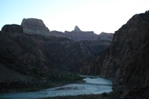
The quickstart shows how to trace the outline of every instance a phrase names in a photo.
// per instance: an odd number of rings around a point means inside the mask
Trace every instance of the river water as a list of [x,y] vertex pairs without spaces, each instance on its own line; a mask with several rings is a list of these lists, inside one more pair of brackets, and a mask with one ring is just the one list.
[[69,95],[73,96],[87,94],[99,94],[104,92],[108,92],[107,93],[112,91],[112,82],[110,80],[95,76],[85,76],[87,77],[82,80],[85,81],[80,83],[68,84],[63,86],[52,88],[50,88],[38,91],[30,92],[13,93],[4,94],[0,94],[0,99],[35,99],[47,97],[65,96]]

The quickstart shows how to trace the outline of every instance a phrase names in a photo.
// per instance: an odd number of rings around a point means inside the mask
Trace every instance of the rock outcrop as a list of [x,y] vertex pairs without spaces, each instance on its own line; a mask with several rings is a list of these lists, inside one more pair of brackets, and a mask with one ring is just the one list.
[[80,28],[77,26],[76,25],[73,31],[76,32],[81,32]]
[[65,33],[66,37],[67,37],[76,41],[89,40],[96,40],[98,37],[99,36],[92,31],[81,31],[79,27],[77,26],[75,26],[74,30],[70,32],[69,31],[65,31]]
[[99,35],[97,39],[98,40],[103,40],[112,41],[113,37],[113,33],[107,33],[103,32],[100,34]]
[[44,34],[49,33],[49,30],[45,25],[42,20],[33,18],[31,18],[25,19],[25,17],[22,21],[21,26],[22,26],[25,33],[32,34],[39,34],[43,35]]
[[[89,67],[95,68],[95,66],[98,70],[98,74],[103,75],[101,76],[113,78],[113,88],[116,90],[122,91],[122,93],[127,91],[125,90],[128,90],[129,91],[137,87],[138,89],[141,88],[147,88],[149,85],[149,39],[149,12],[147,11],[146,13],[138,14],[134,15],[130,20],[117,31],[115,32],[113,40],[108,50],[97,58],[95,62]],[[127,96],[128,94],[121,99],[125,99],[126,96],[128,98],[126,99],[135,99],[134,97],[131,97],[131,95],[133,96],[133,93],[131,93],[129,98]],[[144,97],[148,97],[148,98],[141,98],[143,94],[137,97],[139,99],[147,99],[149,98],[149,96],[148,95]],[[146,91],[144,90],[145,92],[143,93],[146,93]]]

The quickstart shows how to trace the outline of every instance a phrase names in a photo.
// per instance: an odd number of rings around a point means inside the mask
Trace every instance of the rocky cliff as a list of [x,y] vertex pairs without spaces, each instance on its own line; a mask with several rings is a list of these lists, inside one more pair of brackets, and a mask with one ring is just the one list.
[[114,37],[112,43],[107,51],[98,57],[94,63],[89,67],[92,68],[96,68],[96,73],[98,70],[98,74],[103,75],[101,76],[113,78],[113,88],[122,92],[121,98],[126,99],[137,99],[135,98],[142,99],[148,99],[149,97],[147,94],[149,91],[149,87],[148,89],[149,83],[149,34],[149,13],[148,11],[146,12],[141,14],[137,14],[133,16],[130,20],[117,31],[115,32]]
[[[0,35],[0,63],[14,69],[26,74],[30,74],[32,69],[35,67],[41,68],[41,70],[45,70],[45,69],[50,67],[48,63],[48,66],[46,60],[45,56],[45,53],[43,51],[43,47],[40,43],[40,42],[35,39],[28,36],[21,31],[17,31],[20,30],[22,30],[22,26],[6,25],[2,28],[2,33]],[[15,31],[10,31],[10,30],[14,30]]]

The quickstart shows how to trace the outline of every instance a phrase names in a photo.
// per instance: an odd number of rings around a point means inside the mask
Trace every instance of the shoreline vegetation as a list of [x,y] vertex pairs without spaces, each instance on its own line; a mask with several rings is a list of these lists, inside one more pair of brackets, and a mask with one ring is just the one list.
[[[1,82],[1,84],[3,87],[2,89],[1,87],[0,93],[8,93],[23,92],[27,92],[36,91],[44,89],[56,87],[61,86],[67,84],[79,82],[83,82],[83,78],[87,77],[86,76],[78,74],[66,73],[62,73],[64,74],[54,74],[56,75],[48,74],[36,75],[36,78],[39,78],[35,80],[30,82],[17,82],[7,83],[9,84],[4,83],[4,86]],[[55,97],[39,98],[40,99],[115,99],[110,97],[112,97],[112,92],[109,93],[93,94],[85,95],[69,96],[59,96]],[[92,75],[91,77],[93,77]]]
[[113,97],[113,93],[111,91],[110,93],[106,93],[96,94],[82,95],[72,96],[62,96],[54,97],[40,98],[38,99],[115,99],[115,97]]
[[21,92],[25,92],[36,91],[48,88],[52,88],[55,87],[60,86],[71,83],[79,82],[83,81],[83,78],[85,77],[83,77],[78,74],[65,73],[59,74],[49,74],[43,73],[45,74],[41,74],[35,75],[35,78],[37,79],[33,79],[28,81],[22,82],[24,81],[12,81],[0,82],[0,93],[10,93]]

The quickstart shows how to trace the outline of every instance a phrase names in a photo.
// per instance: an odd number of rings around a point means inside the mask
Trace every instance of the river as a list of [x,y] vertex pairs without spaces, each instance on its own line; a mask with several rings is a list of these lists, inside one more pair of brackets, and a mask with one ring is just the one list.
[[66,85],[53,88],[48,88],[43,90],[31,92],[12,93],[2,94],[0,94],[0,99],[35,99],[47,97],[65,96],[69,95],[74,96],[78,95],[91,94],[101,94],[99,93],[107,92],[107,93],[112,91],[112,82],[110,80],[95,76],[84,76],[86,77],[82,80],[85,82],[78,83],[68,84]]

